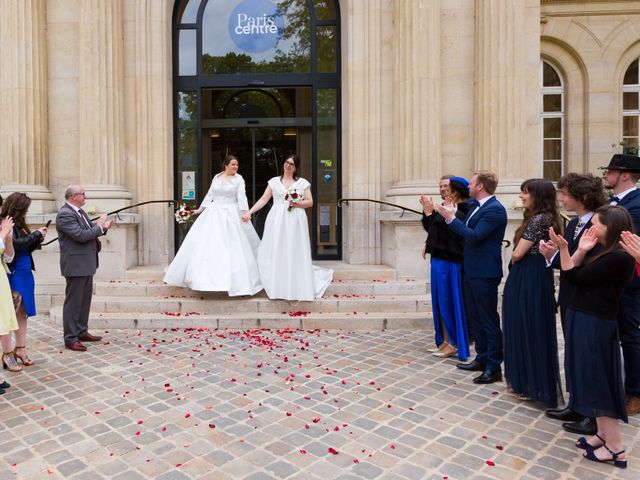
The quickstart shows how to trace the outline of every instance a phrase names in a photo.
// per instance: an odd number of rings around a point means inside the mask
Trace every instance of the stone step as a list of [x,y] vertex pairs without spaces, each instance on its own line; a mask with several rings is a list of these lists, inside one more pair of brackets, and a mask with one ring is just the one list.
[[[314,265],[326,268],[331,268],[334,272],[334,280],[393,280],[397,279],[396,270],[385,265],[353,265],[338,261],[313,261]],[[165,265],[151,265],[149,266],[139,266],[133,267],[125,272],[125,280],[152,280],[161,281],[164,276]]]
[[[94,294],[100,296],[144,296],[148,297],[165,296],[203,296],[207,298],[228,298],[225,292],[197,292],[181,287],[176,287],[165,284],[161,281],[149,280],[130,280],[126,281],[94,282]],[[334,295],[413,295],[426,294],[428,290],[427,282],[411,279],[402,280],[345,280],[332,282],[327,289],[324,297],[330,297]],[[264,296],[264,292],[257,294]],[[64,293],[64,289],[60,293]]]
[[[323,329],[362,330],[369,331],[389,329],[422,330],[431,329],[433,325],[431,313],[421,312],[322,313],[301,314],[292,312],[283,314],[270,312],[260,313],[232,313],[223,315],[209,314],[196,315],[187,313],[178,313],[171,315],[161,313],[115,312],[106,313],[94,312],[90,314],[89,325],[91,330],[120,329],[163,329],[178,328],[239,329],[243,330],[260,328],[275,329],[291,328],[308,330]],[[62,325],[62,306],[55,306],[50,311],[51,318],[57,325]]]
[[214,295],[203,297],[195,295],[176,297],[94,296],[92,300],[91,311],[95,313],[153,313],[170,312],[210,314],[216,315],[274,313],[301,311],[319,313],[426,312],[430,310],[430,295],[407,295],[331,296],[309,302],[291,302],[284,300],[271,300],[263,296],[231,298],[222,293],[218,298]]

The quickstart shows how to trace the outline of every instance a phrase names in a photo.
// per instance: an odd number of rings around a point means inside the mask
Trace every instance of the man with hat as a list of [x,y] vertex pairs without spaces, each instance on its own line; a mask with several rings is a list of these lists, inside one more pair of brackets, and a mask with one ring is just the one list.
[[[640,277],[636,271],[633,279],[626,287],[620,300],[619,311],[617,319],[621,344],[624,358],[625,378],[625,401],[628,415],[640,414]],[[636,233],[640,233],[640,189],[635,186],[640,179],[640,157],[627,154],[615,154],[607,167],[600,167],[606,171],[604,177],[605,187],[613,191],[610,204],[621,206],[628,210],[633,220]]]

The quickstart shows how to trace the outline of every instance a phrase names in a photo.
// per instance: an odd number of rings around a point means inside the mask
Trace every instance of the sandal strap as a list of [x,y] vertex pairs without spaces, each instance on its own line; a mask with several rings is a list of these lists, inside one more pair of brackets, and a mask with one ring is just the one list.
[[606,444],[602,446],[612,455],[612,460],[616,460],[618,456],[619,456],[625,453],[625,451],[624,449],[616,453],[617,452],[613,452]]
[[603,445],[606,445],[606,443],[605,439],[601,437],[597,432],[595,435],[599,440],[603,442]]
[[18,349],[24,349],[27,347],[25,346],[18,346],[16,345],[14,349],[14,351]]

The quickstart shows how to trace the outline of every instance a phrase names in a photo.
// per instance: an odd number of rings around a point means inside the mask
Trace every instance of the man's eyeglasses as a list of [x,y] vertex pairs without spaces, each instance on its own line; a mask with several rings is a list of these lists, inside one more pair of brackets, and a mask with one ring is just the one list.
[[74,195],[80,195],[86,197],[86,193],[84,192],[80,192],[78,193],[74,193]]

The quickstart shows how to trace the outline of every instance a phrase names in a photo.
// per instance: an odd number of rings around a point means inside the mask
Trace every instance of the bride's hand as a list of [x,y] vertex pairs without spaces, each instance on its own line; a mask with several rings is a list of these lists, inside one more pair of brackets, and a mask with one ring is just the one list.
[[250,221],[251,219],[251,214],[247,214],[249,213],[245,214],[241,217],[242,222],[246,223]]
[[192,215],[198,215],[204,211],[204,207],[200,207],[197,209],[192,211]]

